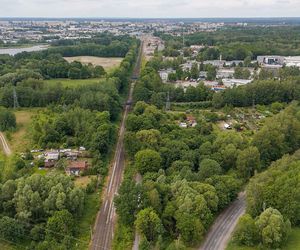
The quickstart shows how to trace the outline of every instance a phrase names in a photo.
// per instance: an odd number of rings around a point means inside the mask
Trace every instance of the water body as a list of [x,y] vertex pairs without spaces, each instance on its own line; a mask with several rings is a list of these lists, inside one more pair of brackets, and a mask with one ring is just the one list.
[[24,52],[31,52],[44,50],[48,48],[48,46],[46,45],[36,45],[36,46],[20,48],[0,48],[0,54],[8,54],[13,56],[19,53]]

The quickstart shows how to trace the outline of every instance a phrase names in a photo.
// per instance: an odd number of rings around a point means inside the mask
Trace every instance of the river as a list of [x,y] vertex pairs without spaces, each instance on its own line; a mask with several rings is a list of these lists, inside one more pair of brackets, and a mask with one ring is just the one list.
[[13,56],[19,53],[24,52],[28,52],[39,51],[44,50],[48,48],[48,45],[35,45],[35,46],[19,48],[0,48],[0,54],[8,54]]

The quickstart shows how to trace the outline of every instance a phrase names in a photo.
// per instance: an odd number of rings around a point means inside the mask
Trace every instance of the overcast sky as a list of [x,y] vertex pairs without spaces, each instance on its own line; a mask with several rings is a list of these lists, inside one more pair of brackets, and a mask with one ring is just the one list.
[[199,18],[204,17],[300,17],[300,0],[0,0],[0,17],[197,17]]

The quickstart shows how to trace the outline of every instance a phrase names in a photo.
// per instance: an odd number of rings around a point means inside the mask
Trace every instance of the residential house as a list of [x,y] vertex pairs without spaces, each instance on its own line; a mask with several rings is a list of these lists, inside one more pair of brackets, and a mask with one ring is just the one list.
[[233,78],[235,70],[232,68],[224,68],[222,69],[218,69],[217,72],[216,78],[218,79],[229,78]]
[[60,153],[57,151],[49,151],[51,152],[46,152],[45,155],[45,159],[51,161],[58,161],[59,159]]
[[44,163],[44,167],[47,168],[51,168],[55,166],[56,162],[57,161],[49,161],[45,160]]
[[193,64],[197,63],[195,64],[198,64],[199,67],[199,62],[198,62],[195,60],[191,61],[188,61],[185,63],[181,65],[180,65],[183,71],[191,71],[191,69],[193,65]]
[[80,174],[86,170],[87,170],[88,166],[88,162],[86,161],[69,161],[66,170],[66,174],[69,175],[80,176]]
[[45,168],[49,168],[54,167],[57,162],[58,161],[60,157],[60,153],[57,151],[49,151],[44,154],[45,159],[44,162],[44,166]]
[[224,60],[206,60],[208,61],[204,61],[203,64],[205,65],[210,64],[218,68],[222,68],[224,64],[226,61]]
[[77,160],[78,156],[79,156],[79,152],[77,151],[68,151],[64,153],[64,156],[68,158],[67,159],[73,160]]
[[195,127],[197,124],[196,118],[195,117],[191,115],[187,115],[186,118],[187,118],[187,122],[190,127]]
[[161,78],[164,83],[168,81],[169,74],[174,73],[176,73],[176,71],[172,69],[167,69],[165,70],[161,70],[158,72]]
[[245,85],[250,83],[254,80],[242,79],[223,79],[222,81],[224,86],[228,88],[233,88],[231,87],[236,86]]

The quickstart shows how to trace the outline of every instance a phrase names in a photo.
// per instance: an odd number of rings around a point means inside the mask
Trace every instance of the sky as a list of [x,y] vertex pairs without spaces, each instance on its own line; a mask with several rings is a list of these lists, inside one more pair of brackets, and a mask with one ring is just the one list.
[[176,17],[189,18],[222,17],[300,17],[300,0],[0,0],[0,17],[121,17],[144,18],[172,18]]

